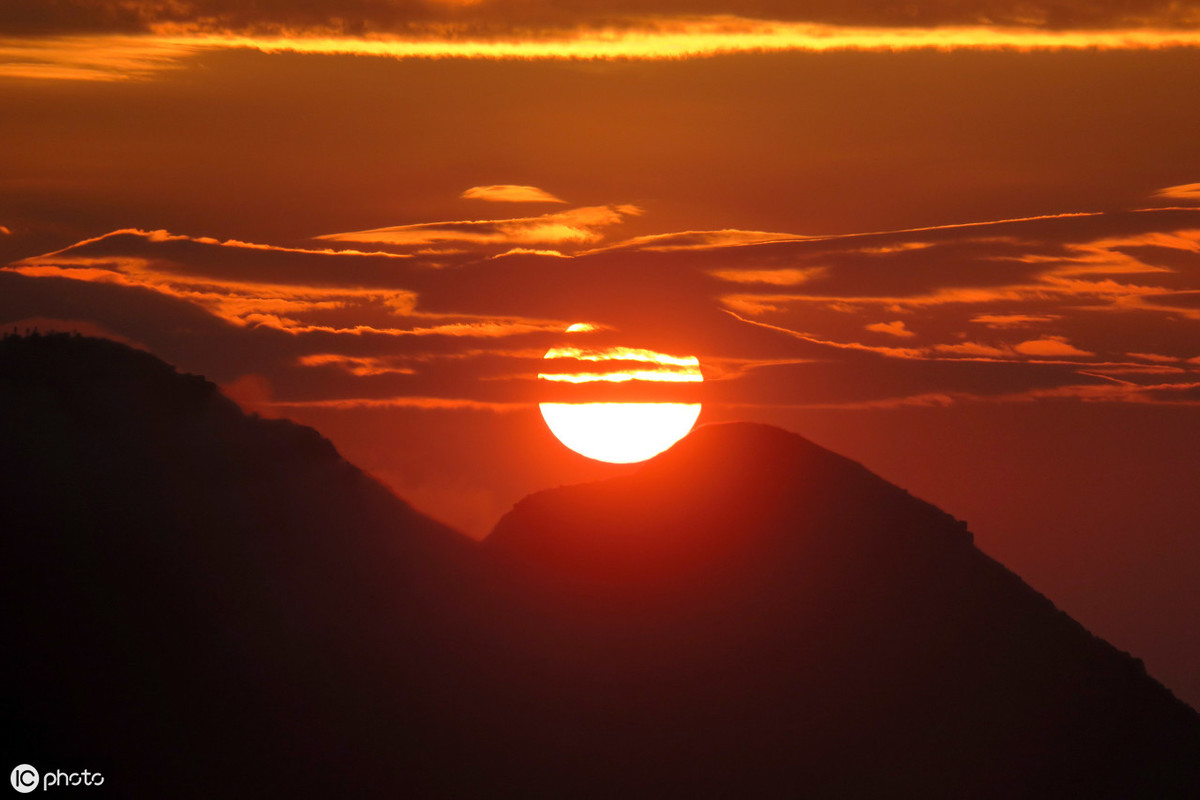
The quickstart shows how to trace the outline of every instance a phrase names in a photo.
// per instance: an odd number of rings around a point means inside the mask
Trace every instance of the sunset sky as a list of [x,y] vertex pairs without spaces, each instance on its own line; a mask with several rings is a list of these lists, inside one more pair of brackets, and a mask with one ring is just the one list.
[[[1200,698],[1200,2],[951,0],[936,3],[674,0],[264,0],[15,0],[0,17],[0,323],[111,335],[215,381],[249,410],[308,423],[415,506],[478,538],[529,491],[627,472],[564,449],[545,428],[536,403],[549,399],[680,399],[704,404],[700,422],[746,419],[777,424],[848,456],[969,523],[978,544],[1099,635],[1145,659],[1150,672],[1195,706]],[[687,371],[694,356],[705,380],[538,384],[548,348],[601,352],[620,346],[622,367]]]

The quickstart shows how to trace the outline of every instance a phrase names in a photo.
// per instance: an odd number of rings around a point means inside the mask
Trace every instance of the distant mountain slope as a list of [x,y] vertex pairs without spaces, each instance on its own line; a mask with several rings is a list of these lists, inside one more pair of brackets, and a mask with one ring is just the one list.
[[246,415],[202,378],[180,374],[151,355],[111,342],[56,335],[0,340],[0,676],[4,689],[0,756],[44,770],[100,770],[107,784],[89,797],[664,797],[1177,798],[1200,796],[1200,717],[1144,673],[1139,662],[1098,640],[974,546],[964,525],[845,459],[778,429],[745,424],[704,427],[630,477],[537,493],[518,504],[481,546],[423,516],[346,462],[314,430]]
[[499,523],[485,546],[502,565],[517,606],[502,637],[520,657],[503,680],[524,686],[523,704],[555,710],[529,727],[524,749],[542,754],[539,768],[569,782],[582,772],[601,794],[658,793],[824,797],[1200,797],[1200,717],[1145,674],[1141,663],[1093,636],[973,545],[965,525],[841,457],[776,428],[742,423],[703,427],[632,476],[542,492],[525,499]]

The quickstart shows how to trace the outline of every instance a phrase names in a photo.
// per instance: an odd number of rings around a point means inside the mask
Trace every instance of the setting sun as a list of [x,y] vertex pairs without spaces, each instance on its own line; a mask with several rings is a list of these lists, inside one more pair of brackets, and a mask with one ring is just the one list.
[[[615,463],[634,463],[646,460],[668,449],[689,432],[699,416],[702,404],[678,402],[542,402],[540,407],[543,418],[556,437],[571,450],[593,459]],[[632,385],[692,384],[704,381],[695,356],[675,356],[646,349],[617,346],[598,348],[566,346],[550,348],[544,358],[555,366],[537,375],[540,381],[577,386],[596,383]],[[595,328],[585,323],[576,323],[567,328],[567,333],[591,332]]]
[[590,458],[615,463],[633,463],[643,461],[668,449],[691,430],[701,410],[701,404],[665,403],[541,403],[541,413],[551,431],[567,447]]

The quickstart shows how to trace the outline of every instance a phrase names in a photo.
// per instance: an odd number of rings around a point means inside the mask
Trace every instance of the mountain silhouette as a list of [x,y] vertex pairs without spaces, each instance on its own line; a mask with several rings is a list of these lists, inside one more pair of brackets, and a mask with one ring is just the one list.
[[308,427],[246,415],[204,378],[181,374],[149,354],[106,340],[50,335],[0,341],[0,511],[3,536],[3,675],[6,699],[3,755],[35,767],[101,771],[114,795],[134,797],[268,797],[363,789],[355,781],[377,777],[386,753],[452,752],[417,715],[419,677],[445,633],[435,610],[477,550],[469,540],[417,512],[339,456],[332,445]]
[[515,622],[503,635],[521,659],[506,677],[547,707],[581,712],[557,717],[554,735],[532,729],[545,773],[558,769],[563,780],[590,770],[589,783],[604,795],[696,793],[726,796],[881,797],[1188,797],[1200,789],[1200,717],[1144,673],[1143,663],[1099,640],[975,546],[966,525],[851,462],[796,435],[763,425],[736,423],[703,427],[629,477],[542,492],[520,502],[485,543],[511,582]]
[[775,427],[739,423],[703,427],[628,477],[540,492],[521,501],[480,545],[422,515],[341,458],[330,443],[301,425],[247,415],[202,378],[181,374],[147,353],[104,340],[50,334],[0,341],[0,525],[5,757],[43,769],[102,771],[107,784],[90,795],[204,797],[416,796],[421,797],[1180,797],[1200,797],[1200,716],[1146,674],[1140,662],[1097,639],[973,545],[967,526],[846,459]]

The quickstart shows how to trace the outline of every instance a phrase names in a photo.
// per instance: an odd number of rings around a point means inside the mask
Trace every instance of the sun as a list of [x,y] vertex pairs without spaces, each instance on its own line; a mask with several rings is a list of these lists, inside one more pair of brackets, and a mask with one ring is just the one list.
[[663,403],[542,403],[539,408],[551,432],[568,448],[592,459],[615,463],[633,463],[646,460],[670,448],[691,430],[701,410],[701,404]]
[[[634,463],[646,460],[668,449],[687,434],[694,425],[701,411],[701,403],[669,402],[542,402],[539,409],[550,430],[566,447],[589,458],[614,463]],[[704,380],[695,356],[675,356],[641,348],[619,347],[592,348],[567,346],[550,348],[545,355],[546,369],[538,375],[539,380],[559,384],[571,384],[581,388],[588,384],[636,386],[640,385],[693,384]],[[567,328],[568,333],[590,332],[593,328],[588,324],[578,323]]]

